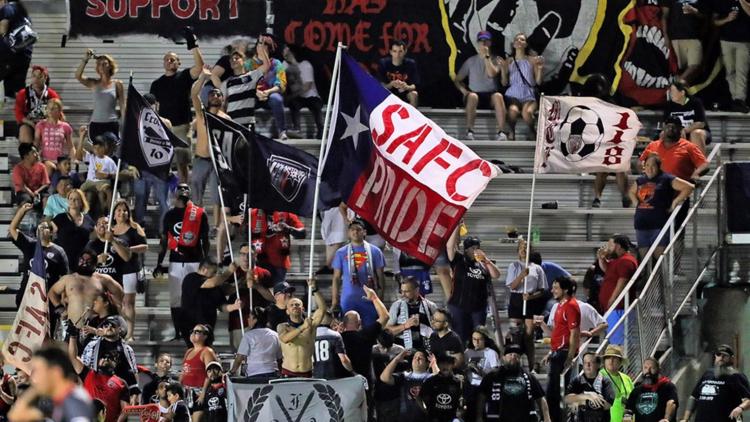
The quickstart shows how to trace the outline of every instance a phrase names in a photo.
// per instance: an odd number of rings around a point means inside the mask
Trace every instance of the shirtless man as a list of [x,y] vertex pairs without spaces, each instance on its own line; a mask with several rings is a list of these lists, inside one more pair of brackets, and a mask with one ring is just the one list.
[[117,308],[121,306],[124,293],[122,287],[111,277],[104,274],[94,273],[96,266],[96,253],[90,249],[86,249],[80,254],[76,272],[62,277],[49,291],[49,300],[56,307],[64,305],[68,319],[78,328],[84,327],[85,319],[85,314],[92,308],[95,297],[104,290],[108,291],[112,296]]
[[325,300],[316,286],[314,279],[309,279],[308,285],[314,295],[317,307],[312,317],[305,318],[303,301],[295,297],[287,302],[287,311],[290,321],[281,324],[277,327],[283,358],[281,373],[282,377],[290,378],[297,377],[303,377],[308,378],[312,377],[313,359],[313,354],[317,328],[320,324],[327,309]]
[[[200,111],[203,107],[200,97],[200,92],[203,86],[210,78],[210,71],[204,68],[191,89],[191,96],[192,104],[196,112],[196,116],[194,121],[196,141],[195,155],[192,172],[190,176],[190,185],[196,204],[203,205],[203,196],[208,181],[213,186],[217,185],[216,177],[211,158],[210,145],[206,123],[203,115]],[[220,88],[213,88],[208,95],[206,111],[226,119],[232,120],[223,110],[224,102],[224,95]],[[220,203],[217,190],[214,188],[214,221],[212,227],[220,227]]]

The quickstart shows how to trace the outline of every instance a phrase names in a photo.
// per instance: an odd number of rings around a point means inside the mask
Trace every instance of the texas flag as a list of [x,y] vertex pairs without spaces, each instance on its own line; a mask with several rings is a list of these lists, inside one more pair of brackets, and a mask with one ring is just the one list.
[[343,202],[372,225],[391,245],[429,264],[433,262],[445,245],[448,238],[466,211],[499,171],[496,167],[478,156],[466,146],[449,135],[415,108],[393,95],[362,69],[356,61],[343,52],[333,107],[331,131],[326,146],[321,177],[320,197],[323,208],[332,208]]

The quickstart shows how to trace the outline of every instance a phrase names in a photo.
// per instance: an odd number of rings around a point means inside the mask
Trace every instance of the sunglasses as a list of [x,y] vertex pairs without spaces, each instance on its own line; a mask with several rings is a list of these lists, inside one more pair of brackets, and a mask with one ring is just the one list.
[[191,334],[199,334],[206,335],[207,333],[206,331],[202,330],[192,330]]

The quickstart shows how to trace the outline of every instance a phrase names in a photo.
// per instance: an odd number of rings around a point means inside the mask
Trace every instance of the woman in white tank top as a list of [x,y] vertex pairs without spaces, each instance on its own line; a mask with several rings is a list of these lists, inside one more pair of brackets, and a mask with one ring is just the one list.
[[[94,92],[94,104],[88,132],[91,140],[106,132],[111,132],[119,138],[119,122],[123,115],[125,108],[125,95],[122,81],[112,78],[117,70],[117,62],[109,55],[95,55],[93,50],[87,49],[84,58],[76,71],[76,79],[82,84]],[[89,78],[84,75],[84,70],[88,62],[93,57],[96,61],[96,71],[99,78]],[[119,111],[116,109],[119,104]]]

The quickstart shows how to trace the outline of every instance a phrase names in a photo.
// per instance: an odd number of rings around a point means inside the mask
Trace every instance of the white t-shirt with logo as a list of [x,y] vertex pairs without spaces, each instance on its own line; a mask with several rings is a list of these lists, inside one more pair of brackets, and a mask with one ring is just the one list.
[[93,154],[86,152],[84,159],[87,163],[88,168],[87,177],[87,181],[96,181],[107,180],[105,179],[100,179],[96,178],[96,172],[112,175],[117,172],[117,164],[108,156],[104,156],[100,158]]

